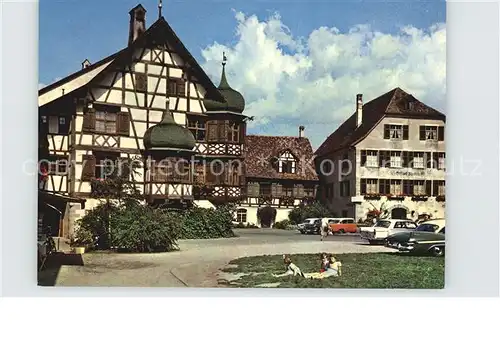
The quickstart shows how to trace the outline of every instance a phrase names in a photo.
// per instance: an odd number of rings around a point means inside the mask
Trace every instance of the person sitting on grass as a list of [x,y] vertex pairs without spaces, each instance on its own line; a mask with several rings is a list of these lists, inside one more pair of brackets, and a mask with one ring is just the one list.
[[338,261],[330,254],[323,253],[321,256],[321,267],[320,272],[308,273],[304,275],[306,278],[313,279],[322,279],[333,276],[337,277],[342,275],[342,269],[341,271],[342,263]]

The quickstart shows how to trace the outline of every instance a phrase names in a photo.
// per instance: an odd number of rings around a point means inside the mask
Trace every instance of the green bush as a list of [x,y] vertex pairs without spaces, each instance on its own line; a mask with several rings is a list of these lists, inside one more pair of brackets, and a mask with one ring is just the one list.
[[[119,204],[103,203],[88,211],[86,215],[77,221],[77,228],[74,243],[84,243],[88,250],[95,249],[105,250],[111,248],[129,252],[160,252],[178,250],[177,239],[223,238],[236,236],[232,230],[232,223],[233,215],[231,206],[221,206],[216,209],[194,208],[182,211],[165,208],[155,208],[132,201]],[[97,238],[93,246],[93,238]]]
[[110,223],[110,229],[112,246],[122,251],[133,252],[159,252],[172,251],[178,249],[176,241],[182,229],[182,224],[177,214],[143,205],[132,205],[134,206],[122,207],[111,216]]
[[233,218],[232,209],[229,207],[221,206],[215,209],[199,208],[192,208],[182,213],[181,217],[182,225],[182,229],[178,238],[186,239],[215,238],[221,238],[234,237],[235,235],[232,229],[233,225],[232,224]]
[[274,223],[273,228],[277,229],[281,229],[286,230],[290,228],[291,224],[290,220],[285,220],[287,219]]
[[303,222],[307,218],[315,218],[332,217],[330,210],[317,201],[313,203],[308,205],[301,205],[293,209],[289,214],[289,219],[292,224],[299,224]]

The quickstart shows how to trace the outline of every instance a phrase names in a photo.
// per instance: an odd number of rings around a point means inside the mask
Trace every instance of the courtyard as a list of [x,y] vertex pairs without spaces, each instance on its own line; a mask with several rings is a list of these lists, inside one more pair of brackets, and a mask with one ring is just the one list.
[[[235,233],[239,236],[234,238],[179,240],[180,251],[162,253],[144,254],[140,253],[130,254],[103,252],[85,253],[79,262],[49,268],[40,274],[40,285],[48,286],[153,287],[228,287],[220,282],[228,275],[223,271],[231,261],[241,258],[254,256],[292,254],[317,254],[321,252],[328,252],[335,255],[361,253],[389,253],[394,251],[381,246],[369,246],[356,235],[329,236],[326,241],[321,242],[317,235],[302,235],[295,231],[271,229],[236,229]],[[277,259],[274,267],[282,267],[282,261]]]

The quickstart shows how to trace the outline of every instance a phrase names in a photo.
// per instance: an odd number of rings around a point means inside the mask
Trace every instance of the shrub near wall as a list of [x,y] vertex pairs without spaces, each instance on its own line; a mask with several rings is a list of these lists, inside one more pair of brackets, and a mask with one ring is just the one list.
[[[232,213],[230,209],[223,207],[216,209],[195,208],[183,211],[176,211],[167,209],[155,208],[137,203],[128,203],[127,205],[106,207],[107,211],[104,211],[106,205],[100,205],[87,213],[78,223],[77,235],[96,238],[94,243],[90,242],[85,245],[89,251],[93,249],[107,249],[112,248],[127,252],[162,252],[178,250],[177,239],[185,239],[222,238],[235,236],[232,230]],[[94,244],[103,241],[102,237],[106,239],[107,246]]]
[[178,214],[169,212],[142,205],[133,205],[135,206],[123,207],[111,215],[110,228],[112,246],[124,251],[133,252],[161,252],[172,251],[178,249],[177,240],[182,229],[182,225]]
[[193,208],[182,213],[182,229],[179,238],[186,239],[196,239],[221,238],[234,237],[235,235],[232,229],[232,222],[233,216],[230,208],[224,207],[218,207],[217,209],[205,208]]

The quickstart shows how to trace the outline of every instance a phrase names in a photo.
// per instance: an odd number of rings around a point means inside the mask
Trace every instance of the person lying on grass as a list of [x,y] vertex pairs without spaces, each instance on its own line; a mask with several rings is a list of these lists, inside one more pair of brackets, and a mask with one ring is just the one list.
[[298,275],[302,277],[304,277],[304,273],[302,273],[301,269],[293,263],[290,256],[284,253],[283,258],[286,269],[285,273],[276,275],[277,274],[273,274],[273,276],[277,277],[281,277],[289,275],[297,276]]
[[300,268],[292,262],[290,255],[283,255],[283,258],[286,269],[285,273],[281,274],[273,274],[274,277],[282,277],[291,275],[296,276],[300,276],[305,278],[316,279],[321,279],[332,276],[339,276],[342,274],[341,267],[342,265],[340,261],[338,261],[330,254],[323,253],[320,257],[321,257],[321,267],[320,272],[308,273],[304,274]]

